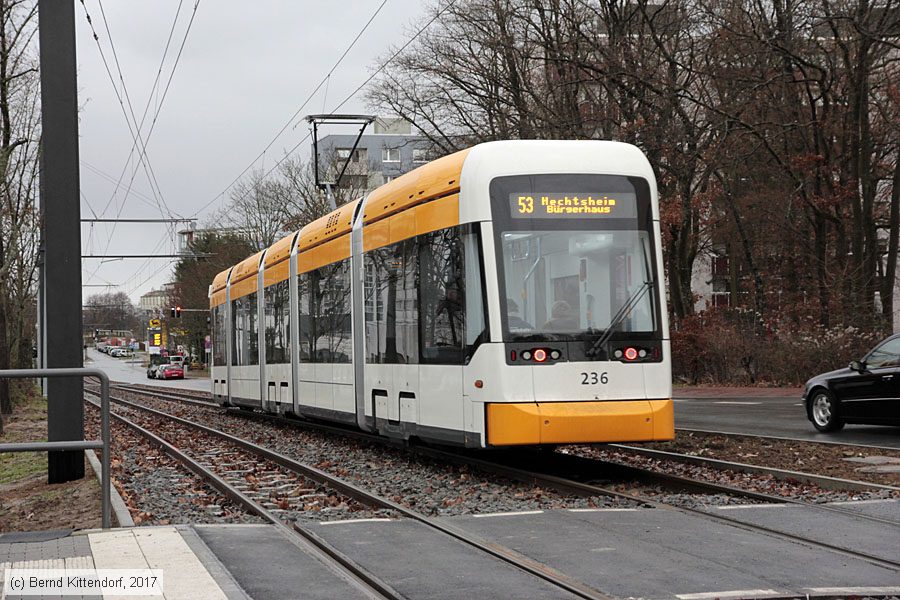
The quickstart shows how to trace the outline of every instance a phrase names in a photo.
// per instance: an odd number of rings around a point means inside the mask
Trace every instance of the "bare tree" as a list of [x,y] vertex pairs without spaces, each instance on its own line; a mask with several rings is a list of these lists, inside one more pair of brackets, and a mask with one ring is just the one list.
[[[0,369],[10,368],[14,362],[20,366],[30,359],[27,325],[33,302],[39,230],[39,219],[35,208],[37,164],[40,133],[39,120],[39,90],[33,40],[36,32],[36,3],[19,0],[0,0]],[[0,415],[11,413],[12,409],[8,380],[1,380],[0,385]]]
[[95,329],[129,330],[137,335],[141,327],[141,319],[137,309],[125,292],[92,294],[86,299],[84,308],[82,308],[84,328]]
[[244,179],[238,181],[232,189],[230,203],[213,218],[217,225],[236,230],[257,248],[262,249],[272,245],[285,231],[285,225],[288,218],[284,197],[274,192],[272,180],[266,178],[265,173],[260,170],[254,170]]

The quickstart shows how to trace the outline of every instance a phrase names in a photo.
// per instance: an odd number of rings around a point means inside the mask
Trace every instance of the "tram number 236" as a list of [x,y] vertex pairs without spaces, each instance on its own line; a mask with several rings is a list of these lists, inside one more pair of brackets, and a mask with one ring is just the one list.
[[608,372],[597,373],[599,372],[581,372],[582,379],[581,384],[585,385],[608,384]]

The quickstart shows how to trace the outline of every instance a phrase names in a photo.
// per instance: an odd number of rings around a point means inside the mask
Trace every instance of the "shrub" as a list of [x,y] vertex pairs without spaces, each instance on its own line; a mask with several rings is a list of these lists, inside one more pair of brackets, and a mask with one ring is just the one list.
[[735,385],[799,385],[815,374],[843,367],[851,360],[860,358],[883,337],[881,333],[840,326],[826,329],[820,327],[811,319],[802,320],[798,323],[780,324],[766,322],[751,312],[734,310],[712,310],[684,319],[671,332],[673,363],[673,376],[676,381],[693,384],[701,383]]

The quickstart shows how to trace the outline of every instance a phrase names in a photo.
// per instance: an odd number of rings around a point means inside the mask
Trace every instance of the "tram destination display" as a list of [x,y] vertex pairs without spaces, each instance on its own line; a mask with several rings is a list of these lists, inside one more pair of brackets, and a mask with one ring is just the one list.
[[581,192],[557,193],[534,192],[530,193],[511,193],[509,197],[510,213],[514,219],[532,219],[601,218],[632,219],[636,218],[636,194],[627,192],[605,193]]

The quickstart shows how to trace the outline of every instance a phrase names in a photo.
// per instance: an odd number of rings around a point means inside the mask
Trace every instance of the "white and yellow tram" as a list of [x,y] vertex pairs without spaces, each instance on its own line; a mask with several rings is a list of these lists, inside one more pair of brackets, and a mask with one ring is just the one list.
[[475,447],[673,439],[674,433],[669,334],[664,298],[657,191],[652,170],[643,153],[629,144],[595,141],[508,141],[482,144],[428,163],[319,219],[218,275],[210,288],[213,331],[212,391],[220,403],[351,424],[389,437],[416,438]]

